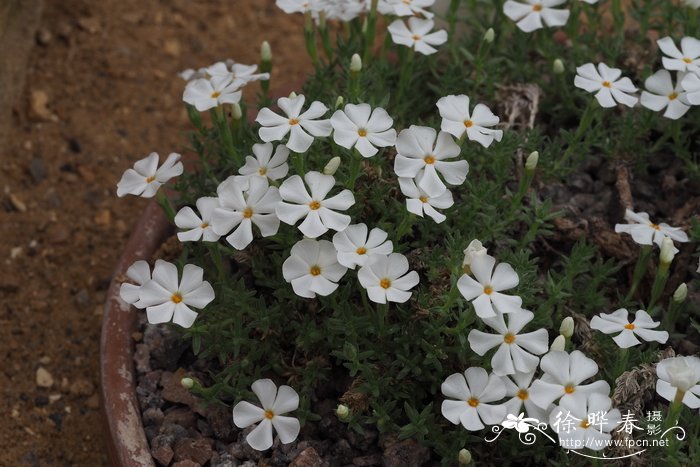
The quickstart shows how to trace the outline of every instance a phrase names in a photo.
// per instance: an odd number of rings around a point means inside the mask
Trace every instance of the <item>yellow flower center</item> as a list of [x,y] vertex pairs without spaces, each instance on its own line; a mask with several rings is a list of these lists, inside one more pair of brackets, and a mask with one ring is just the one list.
[[200,226],[200,228],[205,229],[209,226],[209,224],[205,222],[203,222]]
[[364,247],[359,247],[358,249],[357,247],[356,253],[359,255],[363,255],[367,253],[367,249]]
[[387,279],[388,278],[384,278],[380,280],[380,286],[385,289],[387,289],[391,287],[391,280]]
[[602,86],[607,88],[611,88],[612,84],[610,81],[604,81],[602,84]]
[[491,286],[488,286],[484,287],[484,294],[489,295],[491,295],[493,292],[493,288]]
[[154,181],[155,179],[155,177],[154,176],[150,176],[146,178],[146,183],[150,183]]
[[692,63],[692,59],[686,57],[681,60],[687,64],[688,64]]
[[589,424],[588,420],[582,420],[580,424],[580,427],[584,429],[588,429],[590,426],[590,422]]
[[418,41],[421,40],[422,36],[418,35],[413,35],[412,38],[414,41]]
[[571,394],[575,392],[575,389],[573,385],[568,385],[564,387],[566,395],[567,394]]
[[428,198],[426,196],[422,196],[418,199],[423,203],[427,203],[428,202]]
[[430,165],[435,163],[435,157],[431,155],[429,155],[425,157],[424,160],[425,163]]
[[293,126],[293,125],[297,125],[299,122],[299,120],[295,118],[291,118],[288,123]]
[[466,128],[471,128],[473,126],[473,122],[470,120],[465,120],[463,123]]
[[178,292],[171,296],[171,301],[177,304],[181,303],[183,299],[181,294]]
[[309,206],[311,210],[317,210],[321,207],[321,203],[317,201],[311,201],[313,202],[309,203]]
[[517,396],[519,399],[523,400],[523,401],[528,399],[529,395],[527,390],[523,389],[522,389],[518,391]]
[[626,329],[633,330],[635,329],[635,325],[633,323],[629,323],[623,327]]
[[471,397],[467,402],[471,407],[477,407],[479,404],[479,400],[475,398]]
[[362,128],[358,130],[358,135],[361,137],[366,137],[367,135],[367,130],[363,128]]
[[540,12],[543,8],[542,4],[537,3],[539,4],[535,4],[532,6],[532,10],[536,12]]
[[317,276],[321,274],[321,268],[317,265],[315,265],[310,268],[310,274],[313,276]]
[[510,333],[507,333],[504,337],[504,342],[508,344],[512,344],[515,341],[516,337],[516,336]]
[[265,176],[267,172],[267,168],[266,167],[262,167],[258,169],[258,172],[260,176]]
[[217,99],[221,94],[220,92],[216,91],[215,91],[211,94],[211,98],[213,99]]
[[659,229],[660,231],[660,226],[656,224],[652,223],[653,224],[649,224],[649,226],[658,231]]
[[266,419],[271,420],[272,420],[274,416],[274,412],[271,410],[265,410],[264,415]]
[[243,215],[243,217],[247,219],[251,218],[253,215],[253,210],[249,207],[248,207],[244,210]]
[[672,92],[672,93],[668,95],[669,100],[673,101],[674,100],[678,97],[678,94],[676,92]]

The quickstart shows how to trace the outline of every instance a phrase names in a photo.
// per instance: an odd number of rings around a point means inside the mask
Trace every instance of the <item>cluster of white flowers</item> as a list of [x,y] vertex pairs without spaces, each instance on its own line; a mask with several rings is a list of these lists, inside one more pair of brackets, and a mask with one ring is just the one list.
[[[608,67],[605,63],[600,63],[596,66],[591,62],[577,68],[577,74],[574,81],[575,86],[595,94],[596,99],[602,107],[611,108],[619,103],[633,108],[638,102],[643,106],[654,111],[664,111],[663,117],[675,120],[683,116],[694,105],[700,105],[700,40],[690,37],[682,38],[679,49],[671,37],[663,37],[656,42],[663,53],[662,61],[664,69],[658,70],[645,80],[645,89],[638,98],[636,94],[638,90],[629,78],[621,76],[622,70]],[[676,73],[675,82],[673,77],[672,72]]]
[[[291,14],[297,13],[310,14],[318,21],[322,14],[326,19],[348,22],[353,20],[361,15],[369,13],[371,6],[372,0],[276,0],[276,5],[286,13]],[[435,15],[426,9],[434,4],[436,0],[379,0],[377,4],[377,12],[387,16],[400,16],[398,17],[420,15],[430,19]]]

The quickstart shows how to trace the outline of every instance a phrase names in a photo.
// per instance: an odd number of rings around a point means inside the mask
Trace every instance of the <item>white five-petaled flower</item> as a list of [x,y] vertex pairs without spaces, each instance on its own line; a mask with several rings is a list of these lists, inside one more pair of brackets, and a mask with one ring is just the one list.
[[670,71],[661,69],[645,80],[645,84],[646,90],[642,91],[640,101],[643,106],[651,110],[658,111],[665,109],[664,117],[671,119],[677,119],[684,115],[690,108],[688,101],[686,99],[686,93],[682,86],[684,74],[679,72],[676,85],[674,86]]
[[423,15],[425,18],[432,19],[435,14],[425,9],[433,6],[436,0],[380,0],[378,9],[383,15],[402,16],[413,16],[418,14]]
[[233,420],[235,425],[240,428],[245,428],[259,422],[261,423],[247,435],[246,440],[253,449],[263,451],[273,446],[273,426],[282,444],[292,443],[298,436],[300,429],[300,422],[295,418],[282,415],[298,409],[299,397],[295,390],[289,386],[283,385],[278,388],[271,379],[259,379],[252,384],[252,389],[259,400],[262,408],[245,401],[238,402],[233,410]]
[[700,408],[700,360],[697,356],[678,356],[661,360],[656,366],[657,379],[656,389],[657,393],[665,399],[669,401],[679,400],[692,409]]
[[[644,212],[636,213],[628,209],[625,211],[625,219],[631,222],[630,224],[615,224],[615,233],[628,233],[636,243],[643,245],[651,245],[655,243],[660,247],[665,236],[672,240],[680,242],[688,242],[688,235],[680,228],[672,227],[665,223],[656,224],[650,221],[648,214]],[[674,253],[679,252],[676,248]]]
[[447,217],[435,209],[446,209],[454,205],[452,193],[446,189],[439,196],[431,197],[416,184],[421,182],[422,174],[419,173],[416,179],[408,178],[398,178],[400,188],[403,194],[407,197],[406,204],[408,211],[421,217],[427,215],[433,219],[436,223],[442,223]]
[[309,11],[313,12],[317,12],[320,8],[320,0],[276,0],[276,6],[283,10],[286,14],[299,13],[305,13]]
[[396,131],[392,128],[393,120],[385,110],[381,108],[372,109],[368,104],[347,104],[343,110],[337,110],[333,115],[330,120],[334,130],[333,137],[337,144],[348,149],[355,147],[360,154],[366,158],[374,156],[378,151],[377,147],[386,147],[393,146],[396,141]]
[[219,202],[218,198],[212,197],[201,197],[196,201],[196,205],[199,215],[189,206],[183,207],[175,216],[174,221],[177,227],[184,230],[177,234],[179,240],[183,242],[188,241],[197,241],[201,240],[209,242],[219,241],[220,236],[213,231],[212,224],[212,217],[215,209],[219,206]]
[[591,394],[581,395],[561,400],[560,404],[551,411],[549,420],[550,426],[558,435],[560,445],[565,448],[577,450],[586,447],[597,451],[606,448],[612,437],[610,432],[623,421],[619,409],[613,409],[611,399],[605,394],[593,393]]
[[700,77],[693,73],[686,73],[681,81],[680,76],[679,78],[680,84],[684,92],[685,100],[689,103],[693,105],[700,105]]
[[444,44],[448,39],[446,30],[439,30],[435,32],[431,32],[434,27],[434,21],[430,19],[422,19],[415,17],[408,18],[408,27],[403,20],[398,19],[391,23],[388,28],[394,43],[404,45],[413,48],[421,54],[428,55],[438,52],[433,46],[438,46]]
[[308,110],[302,113],[302,109],[305,102],[305,96],[299,95],[293,98],[283,97],[278,100],[278,106],[285,113],[286,117],[276,114],[268,108],[261,109],[257,115],[256,122],[260,124],[259,135],[264,142],[280,141],[289,133],[289,138],[286,146],[291,150],[298,153],[305,153],[314,141],[314,137],[328,137],[332,131],[332,126],[329,119],[319,119],[328,112],[328,107],[317,101],[312,102]]
[[532,384],[535,370],[525,373],[517,372],[512,375],[502,377],[502,380],[506,387],[506,396],[511,398],[503,404],[506,408],[506,415],[519,415],[522,411],[522,407],[524,406],[528,416],[542,422],[547,421],[547,416],[549,412],[547,409],[543,409],[534,404],[530,397]]
[[[328,194],[335,184],[335,177],[313,171],[307,173],[302,181],[300,176],[294,175],[284,181],[280,187],[280,194],[283,201],[277,206],[276,213],[280,220],[290,225],[294,225],[300,218],[305,218],[298,228],[307,237],[316,238],[329,230],[342,231],[350,224],[351,216],[335,212],[347,210],[354,204],[355,200],[351,191],[346,189],[332,197],[326,198]],[[304,180],[309,187],[310,195],[307,189]]]
[[580,384],[598,373],[598,365],[591,359],[585,356],[581,351],[575,350],[569,354],[563,351],[551,351],[543,356],[540,362],[540,367],[544,372],[543,377],[532,384],[530,397],[535,404],[542,408],[548,407],[554,401],[561,398],[560,403],[569,398],[579,393],[589,394],[595,392],[607,395],[610,391],[610,387],[607,382],[601,380],[586,384]]
[[234,104],[240,102],[242,93],[234,82],[231,76],[226,75],[224,76],[214,76],[210,78],[200,78],[189,81],[186,86],[183,95],[183,101],[193,106],[200,112],[211,109],[223,104]]
[[136,162],[133,167],[126,170],[117,185],[117,196],[122,197],[128,194],[136,195],[146,198],[150,198],[154,196],[160,187],[172,178],[183,174],[183,163],[179,162],[181,155],[176,153],[171,153],[161,167],[158,167],[159,157],[157,153],[153,152],[147,157]]
[[468,431],[475,431],[483,429],[487,425],[493,425],[501,423],[504,419],[506,414],[505,404],[488,404],[501,400],[506,394],[506,387],[501,378],[494,374],[489,375],[485,369],[478,367],[470,367],[463,374],[457,373],[448,376],[441,386],[442,395],[456,400],[447,399],[443,401],[441,409],[442,415],[455,425],[461,423]]
[[133,263],[126,271],[126,277],[135,283],[124,282],[121,284],[119,293],[121,298],[127,303],[133,305],[137,308],[142,309],[146,307],[139,300],[139,291],[144,284],[151,280],[151,272],[149,264],[146,261],[140,260]]
[[486,333],[476,329],[470,331],[468,337],[469,344],[473,351],[482,356],[491,349],[498,345],[498,349],[493,356],[491,362],[494,373],[500,376],[510,375],[520,371],[525,373],[534,371],[540,362],[537,356],[546,353],[549,347],[549,340],[547,331],[543,328],[527,333],[520,332],[534,317],[534,313],[524,310],[508,315],[508,324],[506,325],[503,313],[490,318],[483,318],[484,323],[495,330],[496,334]]
[[213,77],[228,77],[232,80],[231,84],[237,88],[241,88],[251,82],[262,80],[269,80],[270,76],[269,73],[256,73],[258,65],[248,65],[237,63],[232,60],[228,60],[225,62],[218,62],[206,68],[206,73]]
[[316,294],[323,296],[327,296],[334,292],[338,287],[337,283],[347,271],[346,267],[337,262],[337,251],[331,242],[323,240],[302,239],[291,248],[290,256],[283,264],[283,276],[286,281],[291,284],[294,291],[297,295],[307,298],[315,298]]
[[487,127],[493,127],[499,123],[499,119],[485,104],[477,104],[470,113],[470,98],[465,95],[449,95],[439,99],[437,105],[440,115],[442,118],[441,129],[451,134],[457,138],[461,138],[465,133],[470,140],[479,142],[483,147],[489,147],[494,140],[500,142],[503,135],[503,130],[495,130]]
[[634,321],[630,322],[628,318],[629,312],[625,309],[619,309],[614,312],[609,314],[602,313],[592,318],[589,326],[606,334],[610,334],[620,332],[613,339],[620,348],[628,348],[640,344],[637,336],[646,341],[655,341],[661,343],[665,343],[669,337],[668,331],[657,331],[652,329],[659,326],[660,322],[653,321],[651,317],[643,310],[636,311]]
[[363,0],[325,0],[322,5],[322,8],[325,13],[328,20],[338,20],[344,22],[349,22],[358,17],[362,13],[368,11],[368,4]]
[[405,303],[413,294],[409,291],[419,283],[419,277],[416,271],[409,271],[409,264],[407,258],[399,253],[392,253],[388,255],[376,255],[369,259],[358,271],[358,279],[360,283],[367,291],[369,299],[376,303],[384,304],[390,302]]
[[252,224],[256,224],[263,238],[276,234],[279,228],[279,219],[274,211],[281,200],[279,192],[276,187],[269,186],[266,178],[257,177],[245,178],[233,176],[221,183],[217,189],[219,205],[214,211],[212,219],[212,225],[215,233],[222,236],[227,234],[226,241],[238,250],[242,250],[252,242],[253,238]]
[[679,50],[672,38],[667,36],[656,41],[661,50],[666,56],[662,57],[662,62],[665,69],[679,71],[688,71],[696,74],[700,74],[700,40],[692,37],[683,37],[680,42],[681,48]]
[[517,26],[524,32],[530,32],[543,27],[543,22],[547,27],[561,26],[565,25],[568,20],[570,14],[569,10],[552,8],[564,4],[566,0],[524,0],[524,3],[508,0],[503,6],[503,12],[507,17],[516,22]]
[[614,107],[617,102],[633,108],[639,99],[635,96],[629,94],[637,92],[637,89],[628,77],[621,77],[621,70],[609,67],[603,63],[599,63],[597,69],[593,63],[587,63],[577,68],[577,73],[574,83],[576,87],[580,88],[592,93],[595,92],[595,97],[601,106],[607,108]]
[[477,314],[481,319],[495,317],[497,313],[517,313],[522,312],[522,299],[518,296],[506,295],[500,292],[516,287],[519,283],[519,278],[512,266],[506,263],[500,263],[494,268],[496,261],[494,257],[487,255],[473,257],[470,266],[471,271],[474,275],[476,280],[467,274],[462,275],[457,283],[458,289],[466,300],[472,301]]
[[432,128],[412,125],[409,129],[405,129],[400,133],[396,142],[397,155],[394,161],[394,171],[399,177],[408,178],[415,178],[422,174],[418,186],[430,196],[440,196],[447,188],[439,176],[438,172],[444,177],[445,181],[451,185],[461,185],[465,180],[469,169],[469,165],[466,160],[452,161],[445,160],[457,157],[461,154],[461,149],[447,132],[438,132]]
[[254,144],[252,150],[256,157],[246,156],[246,164],[239,169],[240,174],[246,176],[255,176],[264,177],[274,181],[284,178],[288,173],[289,167],[287,162],[289,155],[289,149],[283,145],[278,145],[273,154],[273,147],[272,143],[267,143],[263,144]]
[[373,228],[369,233],[366,224],[361,224],[349,225],[346,229],[341,232],[337,232],[333,237],[333,243],[337,251],[337,257],[340,264],[349,268],[353,269],[357,266],[363,266],[372,257],[376,255],[387,255],[393,252],[393,245],[391,241],[387,239],[388,233],[378,228]]
[[203,280],[203,268],[190,264],[184,266],[181,280],[179,277],[177,268],[174,264],[161,260],[157,260],[152,275],[152,279],[144,284],[139,291],[139,303],[146,307],[148,321],[152,324],[166,323],[172,319],[174,323],[186,328],[191,327],[198,314],[189,307],[201,309],[207,306],[215,297],[214,291],[209,282]]

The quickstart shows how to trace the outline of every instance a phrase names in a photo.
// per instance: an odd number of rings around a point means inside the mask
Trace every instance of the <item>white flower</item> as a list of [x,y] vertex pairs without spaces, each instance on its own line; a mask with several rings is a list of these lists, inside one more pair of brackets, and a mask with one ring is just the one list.
[[463,268],[471,265],[473,258],[477,256],[483,256],[487,255],[487,250],[478,239],[473,239],[469,244],[463,252],[464,253]]
[[696,74],[700,74],[700,41],[692,37],[683,37],[681,40],[681,50],[678,49],[671,37],[665,37],[657,40],[658,46],[666,56],[662,57],[663,66],[668,70],[684,71],[688,71]]
[[258,132],[260,137],[264,142],[280,141],[288,134],[290,135],[286,146],[291,150],[298,153],[306,152],[312,144],[315,137],[325,137],[330,135],[333,130],[329,119],[323,120],[319,119],[329,110],[322,102],[314,101],[306,112],[301,113],[305,100],[305,96],[299,95],[292,98],[283,97],[278,100],[278,106],[287,116],[283,117],[273,112],[268,108],[261,109],[257,116],[256,121],[262,125]]
[[559,405],[553,409],[550,415],[550,427],[558,434],[560,445],[567,449],[577,450],[586,447],[596,451],[606,448],[612,437],[610,432],[623,421],[619,409],[612,409],[612,400],[605,394],[593,393],[586,395],[582,395],[562,400]]
[[655,331],[651,329],[658,327],[660,322],[653,321],[651,317],[643,310],[638,310],[635,314],[635,319],[631,323],[628,318],[628,311],[625,309],[619,309],[610,314],[606,314],[602,313],[592,318],[589,326],[606,334],[621,332],[616,336],[612,338],[620,348],[626,348],[641,344],[636,335],[645,341],[656,341],[660,343],[665,343],[669,337],[668,331]]
[[207,74],[212,77],[229,77],[231,80],[231,85],[238,89],[254,81],[265,80],[269,80],[270,76],[269,73],[256,73],[258,65],[248,65],[237,63],[232,60],[228,60],[225,62],[218,62],[205,69]]
[[289,149],[283,145],[278,145],[274,152],[274,156],[272,155],[274,146],[269,142],[264,144],[254,144],[252,150],[256,157],[246,155],[246,162],[244,166],[239,169],[239,174],[247,176],[256,176],[268,178],[270,180],[278,180],[287,176],[289,168],[287,161],[289,156]]
[[526,373],[534,371],[540,362],[537,356],[546,353],[549,347],[549,340],[547,331],[543,328],[527,333],[519,333],[534,317],[534,313],[523,310],[509,315],[507,326],[502,313],[490,318],[483,318],[484,323],[495,330],[496,334],[486,333],[476,329],[470,331],[468,337],[469,344],[473,351],[482,356],[491,349],[498,346],[497,350],[491,359],[491,363],[494,373],[500,376],[511,375],[517,371]]
[[156,194],[161,185],[165,184],[172,178],[183,174],[183,163],[179,162],[181,155],[176,153],[171,153],[161,167],[158,167],[159,157],[157,153],[153,152],[147,157],[136,162],[132,168],[126,170],[117,185],[117,196],[122,197],[128,194],[136,195],[146,198],[151,198]]
[[519,415],[522,411],[522,407],[524,406],[528,416],[542,422],[546,422],[549,411],[541,408],[532,402],[530,395],[531,391],[531,386],[535,371],[527,372],[516,372],[512,375],[502,377],[502,381],[506,387],[506,397],[512,397],[503,404],[506,409],[506,415]]
[[376,255],[387,255],[393,252],[393,245],[391,241],[387,239],[388,233],[378,228],[374,228],[368,233],[368,229],[366,225],[362,224],[349,225],[346,229],[341,232],[337,232],[333,237],[333,243],[338,253],[337,257],[340,264],[349,268],[353,269],[357,266],[364,266],[369,259]]
[[214,211],[212,219],[212,225],[215,233],[222,236],[227,234],[226,241],[238,250],[242,250],[252,242],[253,238],[252,224],[255,224],[259,229],[262,236],[266,237],[276,234],[279,228],[279,218],[275,215],[275,210],[281,200],[278,188],[269,186],[266,178],[253,177],[246,180],[238,177],[231,177],[219,185],[217,189],[219,205]]
[[174,219],[176,226],[184,231],[177,234],[179,240],[183,242],[188,241],[198,241],[201,239],[208,242],[214,242],[219,240],[220,236],[213,231],[212,224],[212,216],[214,211],[219,205],[219,200],[214,197],[202,197],[195,202],[200,215],[197,215],[190,206],[183,207],[177,214]]
[[406,204],[408,211],[421,217],[427,215],[433,219],[436,223],[441,223],[446,219],[445,215],[435,209],[446,209],[452,206],[454,202],[452,194],[449,190],[445,190],[443,193],[436,197],[430,197],[427,193],[417,186],[416,182],[420,183],[421,177],[420,173],[415,180],[411,178],[398,178],[401,191],[407,197]]
[[300,429],[300,422],[295,418],[282,415],[298,409],[299,397],[294,389],[286,385],[280,386],[279,390],[271,379],[259,379],[252,384],[252,389],[260,401],[262,408],[245,401],[238,402],[233,410],[233,420],[235,425],[240,428],[245,428],[259,422],[261,423],[247,435],[246,440],[253,449],[263,451],[273,446],[273,426],[282,444],[288,444],[294,441],[298,436]]
[[525,3],[509,0],[504,3],[503,10],[504,14],[512,20],[516,22],[517,26],[524,32],[530,32],[543,27],[543,22],[547,27],[561,26],[565,25],[568,20],[570,14],[569,10],[551,8],[563,4],[567,0],[524,0]]
[[142,309],[146,307],[139,300],[139,291],[144,284],[151,280],[151,272],[149,264],[145,261],[141,260],[133,263],[126,271],[126,276],[136,284],[125,282],[121,284],[119,293],[121,298],[127,303],[133,305],[137,308]]
[[700,8],[700,0],[683,0],[684,5],[696,9]]
[[374,156],[378,151],[377,147],[386,147],[393,146],[396,140],[396,131],[392,128],[393,120],[383,108],[372,109],[368,104],[347,104],[343,110],[337,110],[333,115],[330,120],[334,130],[333,137],[337,144],[348,149],[355,147],[360,154],[366,158]]
[[650,221],[648,214],[644,212],[636,213],[628,209],[625,211],[625,219],[631,222],[630,224],[615,224],[615,233],[626,233],[630,234],[635,242],[642,245],[651,245],[654,243],[661,247],[663,238],[667,237],[678,242],[688,242],[688,235],[680,228],[672,227],[665,223],[656,224]]
[[677,119],[684,115],[690,108],[686,99],[686,94],[682,86],[683,74],[679,73],[675,87],[670,73],[666,70],[660,70],[645,80],[645,84],[646,90],[641,93],[640,103],[645,107],[651,110],[658,111],[665,109],[664,117],[671,119]]
[[331,242],[324,240],[319,241],[308,239],[303,239],[295,244],[291,249],[290,256],[283,264],[283,276],[286,281],[291,284],[294,291],[297,295],[307,298],[315,298],[316,294],[327,296],[334,292],[338,287],[337,283],[347,271],[346,267],[339,264],[337,260],[337,251]]
[[408,291],[419,283],[419,277],[416,271],[409,271],[409,264],[407,258],[399,253],[392,253],[388,255],[376,255],[369,259],[358,271],[358,279],[360,283],[367,291],[369,299],[376,303],[384,304],[390,302],[405,303],[413,293]]
[[394,43],[403,45],[414,48],[418,52],[425,55],[429,55],[438,52],[433,46],[438,46],[444,44],[448,39],[446,30],[439,30],[435,32],[430,32],[434,27],[434,21],[430,19],[422,19],[415,17],[408,18],[408,26],[400,19],[396,20],[389,25],[388,30],[391,34],[392,39]]
[[478,367],[470,367],[463,374],[457,373],[450,375],[441,385],[442,395],[458,400],[444,400],[441,409],[442,415],[455,425],[461,423],[468,431],[475,431],[483,429],[485,425],[495,425],[504,420],[506,413],[505,404],[493,405],[487,403],[501,400],[506,394],[506,387],[501,378],[494,374],[488,374],[485,369]]
[[662,360],[656,366],[657,379],[656,390],[660,396],[669,401],[673,401],[682,396],[681,402],[692,409],[700,408],[700,388],[700,358],[693,356],[679,356]]
[[328,20],[337,20],[345,22],[349,22],[358,17],[362,13],[368,11],[367,4],[364,0],[325,0],[325,4],[322,9],[325,13]]
[[276,0],[276,6],[283,10],[286,14],[299,13],[305,13],[308,11],[317,12],[320,8],[320,0]]
[[242,93],[232,79],[231,76],[216,76],[209,78],[199,78],[188,82],[183,93],[183,101],[193,106],[199,111],[205,111],[219,106],[223,104],[234,104],[240,102]]
[[308,173],[303,177],[310,190],[310,195],[300,176],[295,175],[285,180],[280,187],[280,194],[283,201],[277,206],[276,213],[280,220],[290,225],[294,225],[301,217],[305,218],[298,228],[307,237],[316,238],[330,230],[342,231],[350,224],[351,216],[334,211],[345,211],[356,202],[351,191],[346,189],[332,197],[326,198],[328,194],[335,184],[335,177],[313,171]]
[[522,312],[522,299],[518,296],[504,295],[500,292],[516,287],[519,283],[519,277],[510,264],[500,263],[494,268],[496,261],[494,257],[487,255],[473,257],[470,268],[476,279],[466,274],[462,275],[457,283],[458,289],[466,300],[472,301],[477,314],[481,319],[495,317],[497,313],[517,313]]
[[689,103],[693,105],[700,105],[700,77],[693,73],[686,73],[682,79],[682,81],[679,76],[680,83],[684,93],[685,100]]
[[191,327],[198,314],[189,307],[201,309],[207,306],[215,297],[214,291],[209,282],[203,280],[203,269],[195,265],[189,264],[184,266],[181,279],[179,279],[177,267],[173,264],[162,260],[157,260],[153,271],[152,280],[144,284],[139,291],[139,301],[147,310],[147,317],[150,324],[157,324],[167,322],[172,319],[174,323],[186,328]]
[[399,177],[408,178],[417,178],[421,173],[419,188],[430,196],[440,196],[447,188],[438,175],[438,171],[450,185],[461,185],[465,180],[470,166],[465,160],[453,161],[446,161],[446,159],[458,157],[462,151],[447,132],[438,132],[432,128],[412,125],[409,129],[405,129],[400,133],[396,142],[397,153],[394,163],[394,171]]
[[381,0],[378,9],[383,15],[406,16],[413,16],[418,14],[423,15],[425,18],[432,19],[435,14],[425,9],[433,6],[436,0]]
[[601,106],[606,108],[615,107],[616,101],[629,107],[634,107],[638,100],[636,96],[629,95],[635,93],[637,89],[629,78],[625,77],[621,77],[621,69],[609,68],[605,63],[599,63],[597,69],[593,63],[587,63],[577,68],[577,73],[574,83],[576,87],[586,90],[588,92],[596,92],[595,96]]
[[461,138],[466,132],[467,136],[470,140],[479,142],[483,147],[489,147],[494,140],[500,142],[504,131],[487,128],[499,124],[499,117],[493,114],[489,108],[482,104],[477,104],[470,114],[470,99],[465,95],[449,95],[439,99],[437,105],[440,115],[442,118],[441,129],[451,134],[457,138]]
[[532,391],[530,397],[535,404],[542,408],[546,408],[554,401],[561,398],[561,403],[579,393],[589,394],[595,392],[607,395],[610,391],[610,387],[607,382],[600,380],[585,385],[581,383],[598,373],[598,365],[591,359],[585,356],[582,352],[575,350],[569,354],[563,351],[552,351],[543,356],[539,365],[544,372],[544,377],[532,383]]

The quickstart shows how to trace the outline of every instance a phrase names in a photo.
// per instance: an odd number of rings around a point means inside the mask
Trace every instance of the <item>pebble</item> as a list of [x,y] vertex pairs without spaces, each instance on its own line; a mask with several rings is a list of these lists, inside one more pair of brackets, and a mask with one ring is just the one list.
[[392,443],[386,446],[383,456],[383,465],[386,467],[419,467],[426,463],[430,460],[430,452],[428,448],[411,439],[404,440]]
[[101,26],[98,18],[92,17],[83,17],[78,20],[78,26],[82,29],[92,34],[96,33],[100,30]]
[[47,171],[42,159],[39,157],[33,157],[29,164],[29,172],[32,178],[35,183],[39,183],[44,180],[47,176]]
[[86,407],[92,410],[96,410],[99,409],[100,403],[100,399],[98,394],[94,394],[88,398],[85,403]]
[[42,27],[43,28],[38,29],[35,38],[38,45],[43,46],[48,46],[51,41],[53,37],[52,33],[47,29]]
[[30,97],[30,116],[36,120],[43,121],[58,121],[58,117],[52,113],[48,106],[49,98],[48,94],[44,91],[39,89],[31,90]]
[[82,289],[74,296],[75,302],[79,309],[83,310],[87,310],[90,306],[91,302],[89,294],[86,289]]
[[23,213],[27,211],[27,209],[26,204],[22,201],[20,197],[16,195],[11,193],[10,195],[9,193],[9,200],[13,208],[19,212]]
[[201,465],[203,465],[211,459],[212,453],[212,449],[210,440],[203,438],[196,439],[190,438],[185,438],[176,443],[174,450],[176,461],[189,460]]
[[159,447],[151,450],[151,454],[155,460],[157,460],[160,464],[168,466],[174,457],[174,453],[171,447],[167,445],[163,445]]
[[201,464],[194,462],[190,460],[182,460],[184,461],[180,461],[173,464],[172,467],[201,467]]
[[328,465],[328,463],[323,461],[316,450],[312,447],[309,447],[300,452],[297,456],[289,465],[291,467],[324,467]]
[[39,367],[36,371],[36,383],[38,387],[49,388],[53,386],[54,382],[53,378],[50,372],[43,367]]
[[94,386],[92,382],[84,379],[79,379],[70,384],[69,390],[72,395],[81,396],[91,396],[94,392]]
[[109,226],[111,223],[111,213],[109,209],[104,209],[99,211],[97,215],[94,217],[94,221],[97,225],[104,226]]

